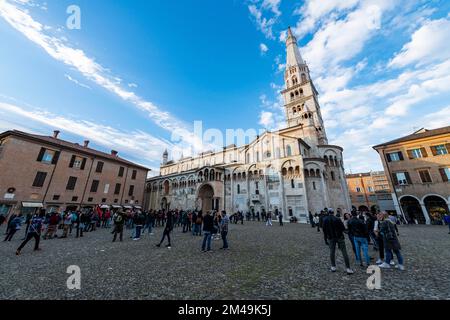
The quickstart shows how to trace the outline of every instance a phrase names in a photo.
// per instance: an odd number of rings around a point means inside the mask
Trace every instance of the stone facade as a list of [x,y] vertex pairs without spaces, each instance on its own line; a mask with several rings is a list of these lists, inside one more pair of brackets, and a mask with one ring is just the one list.
[[5,214],[22,211],[24,213],[39,207],[44,207],[50,210],[64,209],[69,208],[92,207],[99,204],[121,206],[142,205],[148,169],[118,157],[117,152],[113,151],[108,154],[89,148],[87,141],[82,145],[62,140],[58,138],[59,131],[55,131],[54,136],[42,136],[16,131],[8,131],[0,134],[0,213]]
[[388,177],[397,213],[402,215],[409,221],[413,223],[428,224],[432,223],[440,224],[444,214],[450,212],[450,126],[432,130],[421,129],[413,134],[373,147],[379,154]]
[[239,147],[231,145],[218,152],[205,152],[196,157],[183,158],[178,161],[168,161],[168,152],[164,152],[160,175],[147,181],[145,206],[150,209],[191,209],[241,211],[246,212],[281,211],[286,219],[294,216],[301,222],[307,222],[308,212],[318,212],[326,207],[342,211],[350,210],[351,206],[348,194],[343,163],[343,150],[340,146],[329,145],[318,101],[318,93],[311,79],[309,70],[299,51],[296,38],[289,29],[287,41],[287,62],[285,76],[286,87],[282,92],[285,103],[287,128],[273,132],[267,131],[251,143]]

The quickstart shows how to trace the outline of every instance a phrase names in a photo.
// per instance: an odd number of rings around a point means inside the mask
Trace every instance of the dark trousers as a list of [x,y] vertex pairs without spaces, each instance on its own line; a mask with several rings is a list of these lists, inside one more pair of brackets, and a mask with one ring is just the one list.
[[168,242],[169,247],[171,245],[170,230],[165,229],[163,233],[162,239],[161,240],[159,244],[161,245],[167,236]]
[[283,222],[284,221],[280,220],[279,221],[280,226],[283,226]]
[[17,250],[20,251],[21,251],[24,246],[33,238],[35,239],[35,243],[34,250],[38,250],[39,249],[40,235],[35,232],[30,232],[32,233],[28,233],[26,238],[22,243]]
[[123,225],[115,225],[113,233],[114,234],[113,241],[114,242],[115,242],[117,238],[117,234],[121,235],[120,236],[119,238],[122,243],[123,239]]
[[181,232],[186,233],[188,230],[188,225],[189,224],[185,223],[183,225],[183,231]]
[[384,237],[380,236],[376,238],[378,239],[377,240],[379,252],[379,258],[382,260],[384,260],[385,256],[384,243],[383,238]]
[[221,234],[223,242],[223,248],[226,249],[228,248],[228,243],[227,239],[228,231],[222,231]]
[[345,238],[340,238],[342,239],[328,239],[329,244],[330,248],[330,255],[331,265],[336,268],[336,256],[335,258],[336,252],[336,244],[342,253],[346,267],[346,268],[350,268],[350,263],[346,248],[345,242]]
[[11,241],[13,236],[16,232],[17,230],[10,228],[4,240],[5,241]]
[[352,246],[352,249],[356,257],[356,249],[354,240],[354,236],[352,234],[348,234],[348,237],[350,242]]
[[137,225],[135,231],[135,239],[139,239],[141,235],[142,225]]
[[76,236],[77,238],[79,237],[83,237],[83,231],[84,227],[80,226],[80,224],[78,224],[76,230],[77,228],[76,232]]

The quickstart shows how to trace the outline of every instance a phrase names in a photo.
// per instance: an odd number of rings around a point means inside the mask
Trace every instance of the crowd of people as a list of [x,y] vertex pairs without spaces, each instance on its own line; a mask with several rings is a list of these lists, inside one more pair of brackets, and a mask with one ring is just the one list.
[[[322,230],[325,244],[330,248],[331,271],[336,273],[336,245],[341,252],[345,265],[347,274],[353,274],[354,272],[350,265],[350,261],[346,247],[345,236],[347,236],[352,248],[356,263],[362,267],[371,265],[374,258],[369,255],[369,246],[372,245],[375,252],[377,252],[377,259],[375,263],[381,268],[389,269],[393,266],[400,270],[404,270],[404,260],[401,251],[401,247],[399,239],[399,231],[397,226],[400,222],[395,215],[384,212],[373,213],[369,212],[359,212],[354,210],[350,213],[345,213],[342,217],[340,213],[335,214],[333,210],[326,208],[319,213],[317,213],[313,216],[310,212],[310,220],[312,228],[317,228],[318,233]],[[393,260],[394,253],[397,258],[397,265]]]

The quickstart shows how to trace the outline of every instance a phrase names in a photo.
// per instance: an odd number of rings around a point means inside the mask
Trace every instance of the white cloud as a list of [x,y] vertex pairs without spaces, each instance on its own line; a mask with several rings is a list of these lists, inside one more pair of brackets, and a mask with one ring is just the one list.
[[390,61],[389,66],[394,67],[403,67],[415,63],[419,65],[425,64],[430,62],[441,61],[450,58],[450,49],[449,45],[450,39],[450,21],[447,17],[442,19],[428,21],[413,34],[410,42],[404,45],[401,51]]
[[0,3],[0,16],[4,18],[10,25],[30,40],[42,48],[53,58],[58,61],[62,62],[68,66],[77,70],[87,79],[93,82],[107,90],[126,102],[130,103],[139,109],[147,113],[150,119],[160,127],[179,136],[185,143],[190,145],[196,150],[201,150],[203,146],[202,142],[188,129],[188,125],[173,116],[168,112],[162,110],[151,102],[147,101],[121,86],[121,79],[117,77],[109,75],[108,71],[96,61],[85,54],[83,50],[71,47],[62,39],[47,34],[43,25],[32,18],[29,14],[27,10],[19,8],[9,1],[4,1]]
[[[252,0],[250,5],[248,5],[249,12],[255,21],[258,29],[269,39],[274,39],[273,31],[273,27],[276,23],[281,15],[280,6],[281,0]],[[270,18],[265,16],[270,11]]]
[[91,90],[92,89],[88,86],[82,83],[81,83],[77,80],[73,78],[69,75],[65,74],[65,78],[81,87]]
[[261,55],[265,55],[269,50],[269,49],[266,44],[262,43],[260,45],[260,51]]

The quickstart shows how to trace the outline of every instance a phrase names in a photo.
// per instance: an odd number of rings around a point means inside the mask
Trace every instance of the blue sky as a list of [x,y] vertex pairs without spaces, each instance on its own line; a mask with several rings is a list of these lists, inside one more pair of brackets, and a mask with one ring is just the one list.
[[[284,36],[287,26],[291,26],[298,38],[301,51],[311,70],[313,79],[320,93],[320,101],[330,142],[345,147],[346,170],[354,172],[382,169],[379,157],[370,146],[407,134],[422,127],[433,128],[450,124],[450,2],[443,0],[428,1],[366,0],[293,1],[289,0],[168,1],[46,0],[0,0],[0,130],[16,129],[46,134],[57,128],[62,131],[62,138],[73,141],[91,140],[91,146],[106,151],[117,148],[122,156],[155,169],[159,167],[163,150],[168,147],[175,159],[188,152],[191,145],[194,153],[204,148],[192,133],[194,121],[202,121],[204,129],[276,129],[284,126],[284,114],[279,92],[282,87],[285,56]],[[81,30],[71,30],[66,27],[66,8],[76,4],[81,10]],[[173,141],[174,131],[180,139]]]

